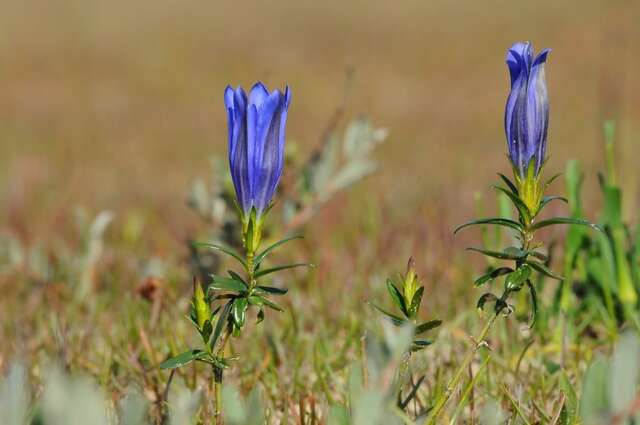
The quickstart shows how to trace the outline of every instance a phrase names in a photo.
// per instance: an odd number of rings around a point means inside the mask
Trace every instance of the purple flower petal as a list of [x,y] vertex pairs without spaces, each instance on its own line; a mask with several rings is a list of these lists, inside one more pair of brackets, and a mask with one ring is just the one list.
[[548,99],[544,71],[544,64],[550,49],[545,49],[534,59],[532,46],[528,43],[516,43],[507,51],[506,62],[509,69],[511,82],[511,91],[506,101],[504,123],[509,155],[511,161],[518,171],[521,178],[525,178],[527,166],[534,159],[536,176],[539,173],[545,158],[548,123]]
[[245,215],[249,214],[252,208],[256,208],[258,214],[262,213],[270,203],[282,173],[284,158],[285,129],[287,112],[291,97],[290,91],[287,86],[284,95],[278,89],[270,93],[262,83],[255,83],[247,97],[240,86],[235,91],[229,86],[225,91],[225,105],[227,109],[229,132],[229,164],[238,202]]

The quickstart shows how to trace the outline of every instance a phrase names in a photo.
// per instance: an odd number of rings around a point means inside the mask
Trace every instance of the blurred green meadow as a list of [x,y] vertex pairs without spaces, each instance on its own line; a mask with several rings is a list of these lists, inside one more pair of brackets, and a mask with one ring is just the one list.
[[[390,333],[367,302],[386,305],[385,279],[402,271],[412,255],[425,288],[422,316],[445,321],[432,335],[435,343],[415,356],[416,397],[406,408],[406,422],[422,414],[443,387],[481,323],[474,304],[481,293],[472,282],[487,267],[486,261],[463,248],[482,243],[478,229],[452,236],[454,227],[478,216],[497,213],[499,204],[489,186],[497,180],[496,172],[510,173],[503,127],[504,104],[510,85],[504,54],[513,41],[530,40],[536,49],[553,48],[546,67],[551,109],[547,175],[564,172],[569,160],[578,160],[583,174],[582,217],[621,229],[636,289],[640,291],[637,256],[638,156],[640,152],[640,81],[635,76],[640,65],[640,4],[633,1],[534,2],[480,1],[296,1],[258,2],[30,0],[3,4],[0,20],[0,376],[0,415],[8,415],[7,406],[25,405],[31,423],[211,423],[211,390],[205,365],[191,366],[172,375],[157,365],[195,341],[187,320],[193,277],[204,265],[188,244],[223,233],[223,223],[216,214],[215,187],[225,187],[227,136],[223,91],[227,84],[249,86],[259,79],[273,89],[289,85],[294,93],[287,128],[287,159],[280,196],[297,198],[299,172],[336,135],[339,144],[348,139],[350,123],[370,122],[380,138],[366,155],[376,166],[340,190],[307,194],[312,215],[291,226],[285,201],[276,204],[271,220],[278,231],[304,233],[305,240],[280,250],[282,260],[313,262],[316,269],[286,271],[281,279],[289,288],[283,314],[271,311],[265,324],[252,326],[251,338],[232,342],[243,362],[227,377],[238,393],[228,392],[229,423],[262,423],[242,412],[263,412],[268,423],[394,423],[364,413],[378,394],[354,391],[354,374],[366,363],[382,372],[397,362]],[[638,368],[631,313],[627,317],[616,302],[615,277],[609,283],[593,268],[604,267],[604,241],[590,243],[575,262],[566,260],[565,227],[543,232],[545,242],[554,247],[551,265],[564,272],[575,267],[576,288],[570,296],[569,324],[562,324],[559,283],[547,279],[541,293],[542,326],[528,330],[525,307],[499,322],[488,341],[494,355],[485,364],[479,355],[442,423],[622,423],[640,409],[636,392],[610,395],[618,379]],[[610,220],[596,174],[606,173],[604,121],[615,120],[616,185],[624,195],[618,218]],[[572,186],[563,176],[553,184],[551,192],[565,196]],[[575,208],[559,203],[548,208],[554,215],[566,215]],[[18,387],[27,389],[23,401],[8,400]],[[345,422],[336,406],[348,406],[353,416]],[[83,413],[93,401],[107,414]],[[482,374],[468,394],[462,391],[476,374]],[[374,351],[367,337],[387,348]],[[605,285],[610,285],[614,301],[607,301]],[[386,391],[384,378],[373,389]]]

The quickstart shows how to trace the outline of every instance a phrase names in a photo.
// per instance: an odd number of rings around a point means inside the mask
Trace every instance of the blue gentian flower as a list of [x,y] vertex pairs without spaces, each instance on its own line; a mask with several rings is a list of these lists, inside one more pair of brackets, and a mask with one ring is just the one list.
[[270,91],[259,81],[252,87],[248,97],[240,86],[234,90],[230,85],[225,90],[224,98],[228,116],[229,146],[228,152],[230,169],[238,203],[243,215],[243,220],[247,220],[254,208],[258,219],[268,207],[274,194],[283,170],[285,133],[287,114],[291,99],[291,94],[288,86],[283,93],[278,90]]
[[505,112],[505,129],[510,159],[520,178],[525,179],[530,163],[534,168],[534,175],[538,176],[545,160],[549,112],[548,99],[544,67],[550,49],[544,49],[534,58],[532,46],[529,42],[524,43],[520,42],[514,44],[507,52],[506,59],[511,79],[511,91],[507,100]]

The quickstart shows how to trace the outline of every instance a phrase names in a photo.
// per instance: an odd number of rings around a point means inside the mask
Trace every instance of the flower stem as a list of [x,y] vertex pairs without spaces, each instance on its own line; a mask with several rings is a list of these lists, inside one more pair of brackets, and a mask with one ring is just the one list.
[[[222,414],[222,396],[223,370],[221,367],[215,366],[213,367],[214,375],[214,386],[215,408],[214,416],[215,418],[215,425],[223,425]],[[256,284],[254,265],[255,252],[250,250],[245,246],[246,251],[247,279],[249,293],[253,290]],[[220,340],[219,346],[216,352],[216,357],[219,358],[224,356],[227,342],[233,330],[233,326],[231,322],[232,318],[228,318],[229,321],[225,328]]]
[[[435,424],[435,422],[461,380],[466,370],[474,359],[476,351],[479,349],[496,319],[503,309],[507,308],[506,303],[511,290],[506,288],[500,299],[495,302],[500,302],[501,306],[496,305],[496,309],[486,322],[480,333],[475,339],[475,344],[470,348],[458,369],[442,394],[437,399],[425,422],[425,425]],[[522,234],[522,250],[527,251],[530,249],[533,238],[533,234],[529,229],[532,223],[528,221]],[[516,270],[524,264],[524,260],[516,260]]]
[[[223,369],[218,366],[213,366],[214,381],[215,412],[214,410],[215,425],[223,425],[222,414],[222,396],[223,374]],[[224,356],[227,342],[231,333],[227,326],[223,332],[215,357],[219,358]]]
[[215,425],[222,425],[222,393],[223,371],[221,367],[215,366],[213,367],[214,375],[214,386],[215,408],[214,415],[215,421]]
[[246,255],[247,271],[247,282],[249,287],[249,291],[253,290],[256,285],[255,272],[254,267],[254,263],[255,253],[247,251]]
[[475,340],[474,344],[467,353],[461,364],[455,372],[453,377],[448,384],[445,390],[437,399],[425,422],[425,425],[435,424],[435,422],[458,385],[464,374],[475,356],[476,351],[480,348],[491,327],[498,316],[499,313],[493,313],[490,318],[486,321],[482,330]]
[[395,393],[400,396],[404,382],[405,382],[409,369],[411,358],[411,353],[409,352],[404,354],[401,364],[399,366],[396,385],[396,389]]

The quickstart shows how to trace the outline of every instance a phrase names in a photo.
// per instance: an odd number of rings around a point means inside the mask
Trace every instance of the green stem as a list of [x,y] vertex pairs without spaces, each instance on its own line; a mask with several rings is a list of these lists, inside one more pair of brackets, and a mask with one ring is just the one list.
[[215,425],[222,425],[222,393],[223,371],[221,367],[214,366],[214,386],[215,408],[214,415],[215,421]]
[[[222,425],[222,396],[223,374],[223,369],[214,365],[214,385],[215,407],[215,411],[214,413],[216,425]],[[257,283],[255,278],[254,267],[254,263],[255,253],[245,247],[246,251],[247,279],[249,294],[253,290]],[[228,339],[232,332],[232,323],[229,322],[221,338],[219,346],[215,356],[217,358],[223,357]],[[229,316],[229,321],[233,320]]]
[[468,384],[463,392],[459,402],[450,421],[450,425],[455,425],[458,417],[465,405],[466,401],[479,377],[481,376],[491,357],[490,355],[487,355],[476,374],[472,377]]
[[255,287],[256,283],[254,267],[254,261],[255,253],[247,251],[246,255],[247,271],[248,276],[247,277],[247,282],[249,286],[249,293]]
[[486,322],[480,333],[475,339],[475,344],[470,348],[462,362],[454,374],[454,376],[448,384],[445,390],[438,398],[424,423],[427,425],[435,424],[438,417],[455,390],[470,364],[473,360],[476,352],[481,346],[491,327],[500,313],[494,313]]
[[396,385],[396,389],[395,393],[399,395],[401,394],[402,388],[409,368],[411,356],[410,351],[403,356],[404,357],[399,367]]
[[[498,307],[487,321],[480,333],[475,339],[475,344],[470,348],[465,357],[448,384],[444,392],[440,394],[424,423],[427,425],[435,424],[436,420],[457,387],[465,372],[473,360],[476,352],[480,347],[496,319],[504,307]],[[533,234],[529,229],[533,223],[533,219],[526,222],[524,231],[522,233],[522,250],[527,251],[530,249],[533,238]],[[508,297],[511,291],[505,287],[505,291],[499,301],[505,305]],[[524,262],[524,260],[517,260],[515,265],[517,270]]]
[[[215,407],[214,416],[216,425],[222,425],[222,396],[223,374],[223,369],[217,366],[213,366],[214,378],[214,387]],[[230,332],[227,328],[223,333],[220,344],[215,356],[217,358],[224,356],[224,353]]]

